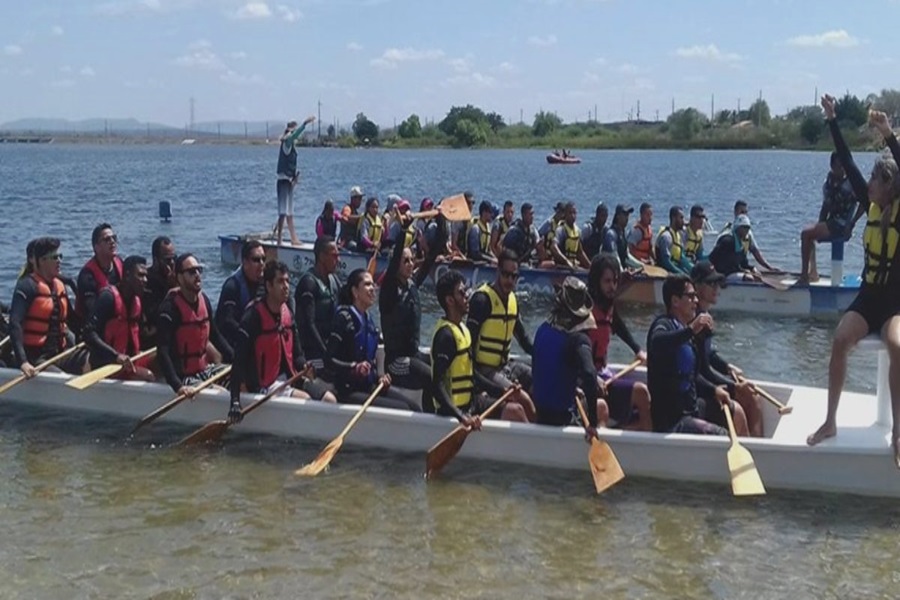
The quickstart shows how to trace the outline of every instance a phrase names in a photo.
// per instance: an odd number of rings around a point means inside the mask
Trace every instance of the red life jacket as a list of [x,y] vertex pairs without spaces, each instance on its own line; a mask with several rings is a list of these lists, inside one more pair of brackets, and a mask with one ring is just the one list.
[[142,313],[141,299],[137,295],[133,298],[130,307],[126,308],[123,298],[116,285],[107,287],[112,293],[114,301],[114,316],[106,322],[103,334],[103,340],[119,354],[133,354],[140,350],[140,324]]
[[595,368],[599,371],[606,367],[607,363],[607,355],[611,337],[614,308],[612,303],[607,311],[602,310],[598,303],[594,303],[592,310],[596,324],[596,328],[588,330],[587,334],[591,341],[592,351]]
[[55,302],[59,302],[59,336],[60,346],[58,350],[64,349],[66,345],[66,325],[69,303],[64,284],[58,279],[54,278],[50,284],[35,273],[31,273],[31,278],[35,281],[37,290],[34,298],[27,310],[23,323],[23,345],[27,348],[41,350],[47,342],[50,330],[51,318]]
[[206,350],[210,332],[210,319],[207,308],[205,295],[201,292],[198,298],[198,306],[195,312],[180,290],[174,293],[173,302],[180,315],[181,323],[175,333],[176,352],[181,362],[181,371],[184,376],[191,376],[203,371],[207,368]]
[[[96,293],[110,285],[109,279],[106,272],[100,266],[96,257],[92,257],[84,266],[82,270],[87,269],[92,275],[96,283]],[[88,316],[86,313],[84,296],[82,290],[78,290],[76,294],[75,310],[75,314],[83,320],[86,320]],[[123,277],[123,261],[116,255],[113,260],[113,266],[118,276],[118,281],[122,281]]]
[[260,388],[267,388],[273,384],[281,373],[281,366],[283,361],[287,362],[290,376],[294,375],[293,360],[293,322],[291,312],[284,303],[281,307],[280,321],[276,322],[263,299],[255,303],[255,307],[259,315],[261,324],[261,331],[255,340],[254,349],[255,361]]

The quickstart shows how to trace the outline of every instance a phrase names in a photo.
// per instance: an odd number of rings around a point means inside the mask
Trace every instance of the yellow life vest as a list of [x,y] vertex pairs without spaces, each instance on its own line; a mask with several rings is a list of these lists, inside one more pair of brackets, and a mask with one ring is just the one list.
[[482,221],[479,216],[472,219],[472,226],[479,228],[479,244],[481,253],[486,254],[490,252],[490,228],[489,224]]
[[581,247],[581,237],[577,225],[570,226],[563,221],[562,223],[566,236],[564,243],[563,252],[564,256],[571,260],[577,260],[578,258]]
[[458,407],[466,406],[471,402],[474,389],[473,363],[471,353],[471,335],[465,323],[455,324],[441,317],[436,325],[435,336],[442,328],[449,327],[454,337],[457,350],[443,383],[449,391],[453,404]]
[[684,250],[684,254],[693,262],[696,262],[702,248],[703,240],[703,232],[702,228],[696,231],[688,227],[687,232],[687,238]]
[[416,232],[412,223],[404,230],[404,238],[403,242],[404,248],[410,248],[416,240]]
[[505,306],[495,289],[490,284],[485,283],[476,291],[485,293],[491,301],[491,315],[481,324],[475,355],[475,363],[481,365],[492,367],[499,367],[507,361],[518,314],[517,301],[515,293],[510,293]]
[[659,240],[659,236],[666,232],[670,233],[672,240],[672,246],[670,250],[671,259],[674,263],[678,263],[681,259],[683,249],[681,241],[681,236],[669,226],[666,226],[659,229],[657,240]]
[[381,217],[378,215],[373,219],[368,213],[365,215],[365,219],[369,224],[369,239],[374,244],[380,243],[383,232],[383,222]]
[[557,230],[560,223],[562,223],[562,219],[557,219],[555,216],[551,218],[551,222],[550,227],[544,238],[544,244],[546,252],[550,252],[552,245],[555,243]]
[[882,239],[881,221],[883,216],[881,207],[872,202],[869,207],[866,226],[864,230],[863,239],[865,258],[863,277],[866,283],[881,286],[887,284],[891,269],[895,258],[900,234],[900,202],[893,202],[890,218],[890,225],[887,230],[887,240]]

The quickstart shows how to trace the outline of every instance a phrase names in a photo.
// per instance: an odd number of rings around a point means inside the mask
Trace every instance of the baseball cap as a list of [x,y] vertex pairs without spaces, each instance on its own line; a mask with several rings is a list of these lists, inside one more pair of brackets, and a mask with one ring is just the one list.
[[567,276],[556,293],[556,301],[562,305],[569,313],[576,317],[585,318],[591,314],[593,304],[585,283],[579,279],[573,276]]
[[557,202],[554,208],[554,210],[558,212],[559,211],[563,210],[565,203],[561,201],[560,201],[558,202]]
[[690,211],[690,215],[693,219],[693,217],[705,218],[705,213],[703,208],[700,204],[696,204],[691,207]]
[[733,227],[736,229],[740,227],[746,227],[751,228],[751,223],[749,217],[745,214],[741,214],[736,217]]
[[725,279],[724,275],[716,271],[711,262],[707,260],[701,260],[695,264],[690,273],[691,280],[696,284],[702,283],[705,284],[721,284]]
[[410,205],[408,201],[403,199],[401,199],[396,202],[395,207],[401,212],[405,212],[410,210]]
[[350,197],[363,197],[364,195],[362,188],[359,186],[353,186],[350,190]]
[[434,201],[429,197],[425,197],[421,202],[420,207],[420,211],[424,212],[433,208],[434,206]]
[[618,204],[615,209],[615,214],[623,214],[621,213],[629,214],[633,213],[634,209],[633,207],[627,207],[623,204]]

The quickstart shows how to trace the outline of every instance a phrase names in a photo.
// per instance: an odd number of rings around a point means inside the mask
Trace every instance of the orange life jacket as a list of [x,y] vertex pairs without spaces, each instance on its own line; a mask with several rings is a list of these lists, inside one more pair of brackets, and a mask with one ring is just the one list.
[[642,238],[638,243],[634,245],[631,251],[635,258],[645,261],[652,259],[652,232],[650,224],[645,226],[639,222],[635,224],[634,228],[640,230],[642,234]]
[[207,368],[206,350],[210,332],[210,319],[207,308],[205,295],[201,293],[198,298],[198,305],[196,311],[192,308],[180,290],[175,292],[173,302],[179,312],[181,323],[175,333],[176,352],[181,362],[181,371],[184,376],[196,375]]
[[261,325],[261,331],[255,340],[254,352],[258,378],[260,388],[267,388],[273,384],[281,373],[281,366],[284,360],[288,363],[289,376],[294,376],[293,359],[293,320],[290,311],[286,305],[282,303],[279,322],[275,321],[264,300],[255,302]]
[[59,303],[59,310],[58,321],[60,330],[59,335],[60,345],[57,351],[64,349],[66,345],[66,322],[68,314],[69,303],[64,284],[57,277],[52,280],[52,291],[49,283],[35,273],[31,273],[31,277],[35,281],[37,289],[35,297],[28,308],[23,324],[23,344],[26,349],[42,350],[47,342],[50,331],[51,318],[55,303]]
[[142,313],[141,299],[137,295],[133,298],[130,306],[126,308],[123,297],[116,286],[107,287],[112,293],[114,301],[114,316],[106,322],[103,334],[103,340],[119,354],[133,354],[140,350],[140,324]]

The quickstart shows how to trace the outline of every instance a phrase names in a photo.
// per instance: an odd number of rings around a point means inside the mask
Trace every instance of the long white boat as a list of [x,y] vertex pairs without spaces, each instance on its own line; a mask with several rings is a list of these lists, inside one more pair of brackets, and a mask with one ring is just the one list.
[[[768,402],[764,404],[765,438],[743,438],[742,443],[751,452],[766,488],[838,492],[874,496],[900,497],[900,473],[893,465],[890,450],[890,402],[887,378],[888,357],[879,340],[865,340],[862,348],[879,351],[878,390],[876,396],[845,392],[838,417],[839,435],[811,449],[804,440],[821,423],[825,412],[826,390],[816,388],[761,383],[768,391],[792,408],[791,414],[780,415]],[[602,430],[601,437],[611,444],[627,476],[731,484],[725,455],[730,443],[726,437]],[[583,430],[576,427],[559,428],[488,420],[481,432],[471,434],[463,447],[460,457],[572,470],[574,477],[584,477],[587,490],[590,480]],[[95,412],[137,419],[153,411],[174,395],[168,386],[156,383],[103,381],[82,392],[64,385],[70,375],[44,373],[6,392],[0,400],[66,410]],[[289,398],[275,398],[234,427],[234,431],[261,433],[323,441],[334,438],[359,408],[351,405],[335,405]],[[347,437],[347,444],[423,453],[423,471],[425,452],[457,424],[453,419],[373,407]],[[229,399],[226,392],[205,390],[193,402],[185,402],[162,418],[196,427],[226,415]],[[0,384],[19,375],[18,370],[0,369]],[[450,464],[442,476],[453,477],[453,468],[464,468]],[[138,434],[153,439],[152,425]],[[347,461],[334,468],[353,468]],[[123,437],[131,425],[122,424]],[[244,398],[245,407],[254,398]]]
[[[843,276],[840,285],[832,285],[831,279],[823,278],[814,284],[796,285],[796,279],[786,275],[773,281],[777,287],[756,282],[743,282],[731,283],[721,291],[716,307],[718,311],[737,311],[774,316],[838,316],[848,307],[859,291],[860,279],[858,275]],[[280,260],[296,273],[303,273],[314,265],[313,245],[306,243],[296,247],[289,244],[278,245],[266,234],[250,234],[263,244],[268,258]],[[524,268],[520,269],[519,290],[533,293],[552,294],[555,284],[560,284],[567,275],[574,275],[586,281],[586,272],[582,270]],[[656,306],[663,306],[662,288],[663,278],[636,277],[620,287],[620,297],[623,301]],[[447,269],[459,270],[473,286],[496,278],[496,267],[463,261],[435,265],[431,275],[434,280]],[[222,263],[237,266],[240,262],[240,248],[247,236],[219,236]],[[337,273],[343,277],[356,268],[366,268],[372,254],[341,251]],[[388,256],[383,254],[378,258],[377,271],[381,271],[387,268]]]

